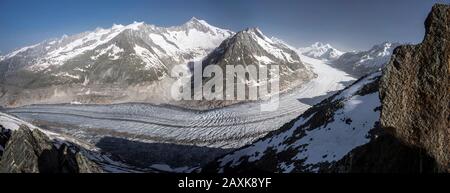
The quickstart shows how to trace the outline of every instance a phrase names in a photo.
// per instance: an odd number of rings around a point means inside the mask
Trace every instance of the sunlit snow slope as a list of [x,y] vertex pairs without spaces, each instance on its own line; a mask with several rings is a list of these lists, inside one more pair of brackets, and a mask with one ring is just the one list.
[[279,130],[272,132],[265,137],[250,145],[224,156],[205,168],[205,172],[232,172],[261,171],[282,173],[299,172],[316,172],[322,169],[326,169],[333,163],[339,160],[356,147],[366,144],[371,140],[372,136],[371,131],[377,127],[380,111],[380,103],[378,91],[378,81],[382,73],[378,72],[362,78],[354,84],[311,108],[294,120],[286,124]]

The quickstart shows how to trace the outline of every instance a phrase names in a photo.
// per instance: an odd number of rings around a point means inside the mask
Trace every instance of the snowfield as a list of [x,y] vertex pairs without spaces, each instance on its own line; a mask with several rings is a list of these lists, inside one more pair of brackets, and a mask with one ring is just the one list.
[[[315,110],[309,114],[303,115],[293,122],[293,124],[277,133],[272,133],[268,136],[248,146],[227,155],[217,160],[217,166],[216,170],[221,173],[234,168],[244,167],[247,163],[260,161],[266,163],[265,167],[270,168],[276,167],[275,172],[285,173],[289,173],[296,169],[296,172],[316,172],[325,165],[339,160],[353,149],[370,141],[369,133],[379,119],[379,110],[377,110],[381,105],[378,91],[369,94],[359,95],[358,93],[364,86],[374,82],[381,76],[380,71],[364,78],[334,97],[328,104],[341,101],[342,107],[334,111],[331,118],[319,123],[310,120],[319,112],[323,116],[324,111]],[[313,122],[317,124],[310,124]]]
[[260,102],[239,104],[223,108],[206,111],[196,111],[171,107],[146,104],[79,105],[70,104],[52,105],[34,105],[5,110],[27,121],[59,126],[56,132],[60,132],[90,143],[95,144],[102,138],[106,136],[118,137],[145,142],[172,143],[177,144],[224,148],[238,148],[250,143],[270,132],[279,128],[284,124],[295,118],[321,99],[333,92],[343,89],[346,82],[354,81],[354,79],[345,73],[329,66],[323,61],[301,56],[302,61],[308,64],[318,76],[301,87],[280,96],[280,106],[275,112],[261,112]]

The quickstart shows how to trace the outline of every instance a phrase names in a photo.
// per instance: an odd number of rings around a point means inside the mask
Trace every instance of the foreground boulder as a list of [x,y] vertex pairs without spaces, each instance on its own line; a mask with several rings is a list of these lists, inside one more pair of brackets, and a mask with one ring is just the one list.
[[4,148],[11,135],[11,131],[5,128],[1,125],[0,126],[0,159],[3,154]]
[[74,147],[70,147],[66,144],[57,145],[45,134],[37,129],[32,130],[23,124],[18,130],[14,131],[7,143],[2,157],[0,161],[0,173],[81,173],[102,172],[102,170],[94,163],[78,152]]
[[428,154],[435,158],[438,163],[440,171],[450,172],[450,129],[449,125],[450,115],[450,81],[449,77],[450,71],[450,5],[435,5],[425,22],[426,30],[425,38],[421,44],[415,45],[402,46],[396,49],[390,62],[384,71],[380,86],[380,95],[382,104],[381,121],[381,126],[400,140],[405,143],[419,148],[423,148]]
[[381,131],[381,133],[377,133],[378,137],[374,138],[370,143],[357,147],[340,160],[335,163],[333,163],[331,167],[320,171],[324,173],[434,173],[438,172],[435,160],[418,147],[412,147],[405,144],[394,137]]

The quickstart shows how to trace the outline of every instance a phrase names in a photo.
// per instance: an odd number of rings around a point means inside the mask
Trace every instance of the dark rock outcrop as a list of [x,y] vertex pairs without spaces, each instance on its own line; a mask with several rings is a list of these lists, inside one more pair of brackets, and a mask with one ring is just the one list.
[[391,135],[387,134],[384,134],[372,140],[371,142],[356,148],[349,153],[343,158],[337,162],[333,163],[331,167],[319,172],[328,173],[433,173],[437,171],[437,165],[434,159],[427,154],[423,149],[406,145]]
[[4,148],[11,135],[11,131],[5,128],[1,125],[0,126],[0,159],[3,154]]
[[402,46],[396,49],[390,62],[384,71],[380,86],[380,97],[382,102],[381,123],[382,127],[404,143],[423,149],[437,161],[439,165],[439,170],[443,172],[450,172],[450,98],[450,5],[435,5],[425,22],[426,30],[425,38],[421,44]]
[[0,173],[80,173],[95,173],[102,172],[99,166],[78,152],[76,148],[64,143],[58,146],[45,134],[36,129],[32,130],[23,125],[19,129],[13,132],[11,137],[8,141],[3,155],[0,161]]

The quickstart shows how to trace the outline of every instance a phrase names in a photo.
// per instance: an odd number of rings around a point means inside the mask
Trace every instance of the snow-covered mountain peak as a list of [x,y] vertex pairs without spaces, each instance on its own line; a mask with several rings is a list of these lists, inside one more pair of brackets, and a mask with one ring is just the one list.
[[390,56],[394,48],[399,45],[399,43],[385,42],[383,42],[383,43],[375,45],[369,50],[371,51],[369,52],[376,53],[376,55],[381,57],[386,56]]
[[140,22],[134,21],[133,23],[126,26],[125,25],[125,29],[139,30],[139,28],[145,24],[144,22]]
[[241,33],[245,33],[253,36],[256,36],[268,42],[273,43],[271,39],[264,35],[262,31],[257,27],[252,27],[248,28],[244,29],[246,30],[241,31]]
[[340,57],[343,53],[343,52],[336,49],[329,44],[320,42],[315,42],[315,43],[308,47],[298,49],[301,54],[310,57],[318,59],[330,60],[334,60]]
[[210,26],[210,24],[209,24],[204,20],[199,19],[194,16],[184,24],[200,24],[208,26]]
[[207,33],[211,33],[215,35],[218,34],[228,34],[230,35],[235,34],[232,31],[224,29],[219,28],[209,24],[209,23],[204,20],[198,19],[196,17],[192,17],[191,19],[182,25],[180,26],[176,26],[168,28],[171,30],[180,31],[185,31],[189,33],[192,30],[196,30]]
[[[247,28],[237,33],[237,37],[243,38],[245,39],[247,38],[255,41],[261,46],[264,48],[268,48],[265,50],[269,51],[271,49],[268,47],[280,47],[287,48],[290,46],[284,45],[286,44],[282,41],[275,38],[269,38],[257,27],[249,27],[251,28]],[[274,41],[275,39],[279,41]]]
[[366,51],[348,52],[339,57],[334,63],[334,66],[347,72],[348,73],[358,77],[382,68],[390,59],[393,51],[396,47],[400,45],[399,43],[391,42],[385,42],[375,45],[370,49]]
[[333,48],[330,44],[326,43],[327,44],[320,42],[316,42],[310,46],[313,48]]
[[244,30],[241,32],[248,33],[263,34],[259,28],[257,27],[249,27]]

